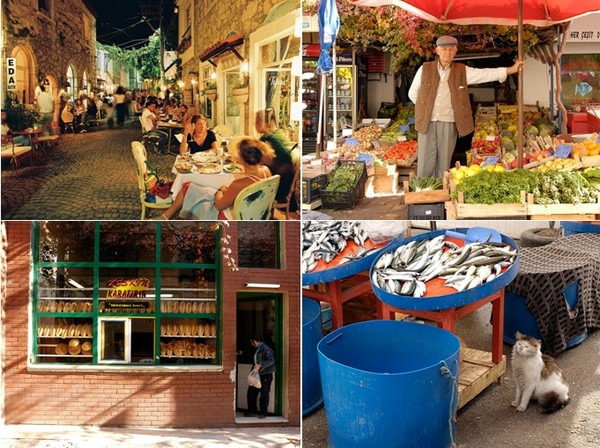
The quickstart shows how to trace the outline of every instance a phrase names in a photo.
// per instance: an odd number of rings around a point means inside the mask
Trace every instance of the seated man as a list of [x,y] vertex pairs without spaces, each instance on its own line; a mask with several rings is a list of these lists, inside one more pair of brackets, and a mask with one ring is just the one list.
[[143,129],[145,133],[144,136],[149,137],[155,136],[159,138],[159,151],[164,145],[168,139],[168,134],[165,132],[157,129],[157,125],[158,119],[156,115],[157,103],[156,99],[150,99],[146,102],[146,106],[142,113],[141,120]]

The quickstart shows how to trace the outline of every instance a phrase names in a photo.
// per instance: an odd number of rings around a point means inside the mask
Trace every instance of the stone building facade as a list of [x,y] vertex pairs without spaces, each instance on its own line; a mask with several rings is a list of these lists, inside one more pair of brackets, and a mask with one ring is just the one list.
[[[289,101],[298,100],[295,83],[290,75],[292,56],[300,56],[300,38],[294,35],[295,18],[300,16],[300,0],[236,0],[227,2],[178,0],[179,12],[179,54],[182,60],[182,80],[184,84],[184,101],[191,102],[191,93],[194,88],[194,103],[201,113],[206,115],[210,125],[225,125],[233,129],[234,134],[253,134],[254,111],[273,105],[277,111],[280,105],[278,99],[285,98]],[[233,99],[231,90],[236,82],[246,77],[249,85],[249,99],[238,104]],[[286,73],[283,78],[273,81],[273,85],[285,85],[285,91],[269,88],[270,83],[268,76],[269,62],[279,73]],[[244,41],[232,51],[228,50],[207,59],[210,53],[226,46],[227,41],[240,36]],[[282,119],[287,117],[285,129],[298,127],[289,121],[291,107],[289,103],[280,106]],[[210,99],[201,93],[210,83],[217,83],[217,99]],[[275,104],[268,104],[273,97]]]
[[[63,89],[70,96],[74,96],[86,88],[90,91],[96,84],[96,14],[86,0],[3,0],[2,5],[2,13],[3,73],[6,73],[6,58],[17,58],[17,89],[13,92],[19,100],[26,104],[33,104],[36,85],[40,82],[57,98]],[[7,94],[6,88],[2,93],[4,99]],[[55,107],[56,120],[59,113]]]

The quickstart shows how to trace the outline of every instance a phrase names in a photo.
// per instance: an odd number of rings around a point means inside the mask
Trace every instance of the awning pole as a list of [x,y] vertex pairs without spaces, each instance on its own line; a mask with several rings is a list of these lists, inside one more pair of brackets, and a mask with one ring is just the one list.
[[[523,149],[524,151],[523,136],[524,129],[523,122],[523,67],[519,65],[518,74],[518,168],[523,168]],[[518,0],[518,60],[523,60],[523,0]]]

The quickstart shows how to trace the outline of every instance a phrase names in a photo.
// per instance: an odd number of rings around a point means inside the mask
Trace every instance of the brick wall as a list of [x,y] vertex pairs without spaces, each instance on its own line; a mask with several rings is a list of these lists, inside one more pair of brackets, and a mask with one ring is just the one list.
[[[218,427],[235,425],[234,398],[235,386],[230,379],[230,372],[235,368],[236,334],[236,294],[251,275],[253,281],[270,282],[277,281],[287,293],[288,320],[285,327],[289,344],[287,389],[284,393],[284,414],[292,426],[300,426],[300,340],[299,223],[287,223],[283,226],[285,251],[285,268],[274,273],[261,269],[241,269],[237,272],[224,273],[222,358],[223,373],[177,373],[173,374],[133,373],[73,373],[29,372],[27,367],[29,285],[30,263],[30,222],[5,222],[8,240],[6,296],[1,300],[5,318],[2,322],[5,333],[5,420],[7,424],[78,424],[85,425],[181,427]],[[235,239],[235,222],[231,227],[233,255],[237,250]]]

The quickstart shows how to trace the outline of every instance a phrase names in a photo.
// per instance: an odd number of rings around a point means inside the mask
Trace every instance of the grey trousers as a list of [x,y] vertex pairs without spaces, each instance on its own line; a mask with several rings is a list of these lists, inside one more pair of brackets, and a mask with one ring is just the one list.
[[428,133],[418,133],[418,148],[417,171],[417,177],[433,177],[442,178],[444,171],[449,171],[451,160],[456,143],[457,135],[457,130],[454,122],[443,122],[435,121],[429,123]]

